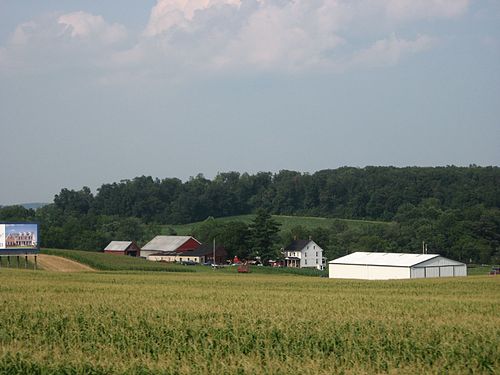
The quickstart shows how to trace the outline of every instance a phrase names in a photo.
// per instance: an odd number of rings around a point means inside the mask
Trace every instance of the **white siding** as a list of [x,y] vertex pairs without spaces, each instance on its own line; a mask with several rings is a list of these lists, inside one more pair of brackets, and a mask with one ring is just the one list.
[[417,270],[423,270],[417,272],[424,272],[426,278],[443,277],[448,277],[467,276],[467,272],[465,263],[460,265],[448,266],[440,266],[422,267],[412,269],[412,278],[413,276],[413,272]]
[[394,253],[374,253],[356,252],[334,260],[329,262],[329,272],[331,278],[376,279],[382,280],[387,279],[422,278],[466,276],[467,274],[466,265],[460,262],[448,259],[436,254],[416,254]]
[[368,279],[368,271],[366,266],[354,265],[329,264],[329,277],[332,278],[356,279]]
[[374,280],[397,279],[406,279],[410,278],[410,268],[406,267],[396,267],[374,266],[368,266],[368,275],[370,280]]
[[405,279],[410,278],[410,269],[407,267],[394,267],[359,265],[351,265],[329,264],[329,277],[332,278],[359,279],[377,280],[398,279]]
[[454,275],[457,276],[467,276],[467,268],[465,264],[458,266],[454,266]]
[[411,268],[411,278],[425,278],[425,268]]
[[[297,252],[297,255],[300,259],[300,268],[314,268],[321,269],[323,253],[323,249],[318,246],[314,241],[310,241],[300,252]],[[316,257],[316,253],[318,254]]]
[[150,255],[146,258],[149,259],[147,260],[154,261],[175,262],[177,257],[174,255]]
[[453,277],[454,275],[454,267],[452,266],[443,266],[445,267],[440,267],[440,277]]
[[144,258],[148,258],[149,260],[150,255],[159,253],[158,252],[158,250],[145,250],[141,249],[140,254],[140,256]]
[[425,274],[426,278],[440,277],[439,267],[425,267]]

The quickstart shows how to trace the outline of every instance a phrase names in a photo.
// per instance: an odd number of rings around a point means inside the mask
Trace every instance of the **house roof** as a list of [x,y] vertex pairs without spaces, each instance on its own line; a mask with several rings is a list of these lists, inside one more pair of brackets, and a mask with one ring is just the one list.
[[111,241],[106,247],[104,250],[107,251],[125,251],[132,243],[132,241]]
[[193,237],[189,236],[156,236],[141,249],[143,250],[147,250],[170,251],[175,251],[186,242],[191,239],[194,239],[196,242],[201,243]]
[[429,260],[441,256],[438,254],[419,254],[397,253],[364,252],[357,252],[338,258],[329,262],[329,264],[341,264],[364,265],[391,266],[410,267]]
[[309,244],[313,240],[293,240],[292,243],[287,246],[284,250],[287,251],[300,251]]

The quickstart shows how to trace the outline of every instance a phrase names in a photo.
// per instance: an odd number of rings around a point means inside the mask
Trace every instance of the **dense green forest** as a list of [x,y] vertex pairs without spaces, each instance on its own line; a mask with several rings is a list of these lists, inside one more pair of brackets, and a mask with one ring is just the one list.
[[[500,261],[500,167],[451,167],[432,168],[409,167],[405,168],[386,167],[344,168],[319,171],[313,174],[283,170],[278,173],[262,172],[253,175],[235,172],[221,173],[211,180],[199,175],[184,182],[175,178],[156,179],[144,176],[100,186],[95,196],[87,186],[78,191],[63,189],[54,198],[54,202],[35,211],[18,206],[0,208],[0,220],[7,221],[37,220],[41,225],[42,246],[62,248],[95,250],[101,249],[111,240],[134,240],[143,243],[159,233],[163,225],[202,221],[209,217],[222,217],[252,213],[260,209],[275,215],[296,215],[386,221],[388,225],[349,228],[340,221],[327,228],[310,229],[298,227],[285,231],[275,241],[278,249],[293,237],[311,236],[325,249],[329,259],[353,251],[420,251],[422,241],[427,241],[430,251],[461,260],[486,263]],[[207,221],[193,230],[205,242],[216,234],[225,240],[225,244],[231,254],[250,255],[256,241],[247,224],[239,222],[219,223]]]

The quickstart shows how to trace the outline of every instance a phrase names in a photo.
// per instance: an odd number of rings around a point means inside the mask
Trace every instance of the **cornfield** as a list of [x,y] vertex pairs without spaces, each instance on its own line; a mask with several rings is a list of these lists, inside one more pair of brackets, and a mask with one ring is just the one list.
[[199,373],[234,374],[300,374],[445,373],[497,373],[500,368],[500,278],[486,277],[373,282],[335,280],[289,275],[206,273],[104,273],[61,274],[39,271],[1,269],[0,274],[0,374],[35,373],[95,374],[136,373],[194,374]]

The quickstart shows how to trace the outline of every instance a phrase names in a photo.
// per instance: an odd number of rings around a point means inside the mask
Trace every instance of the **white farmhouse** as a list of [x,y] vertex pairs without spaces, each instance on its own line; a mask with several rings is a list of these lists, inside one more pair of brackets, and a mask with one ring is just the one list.
[[324,268],[323,249],[312,240],[295,240],[283,250],[285,261],[285,267],[306,268],[313,268],[322,269]]
[[466,264],[460,262],[448,259],[437,254],[417,254],[395,253],[356,252],[329,262],[329,278],[359,279],[375,280],[398,279],[423,278],[467,276]]

